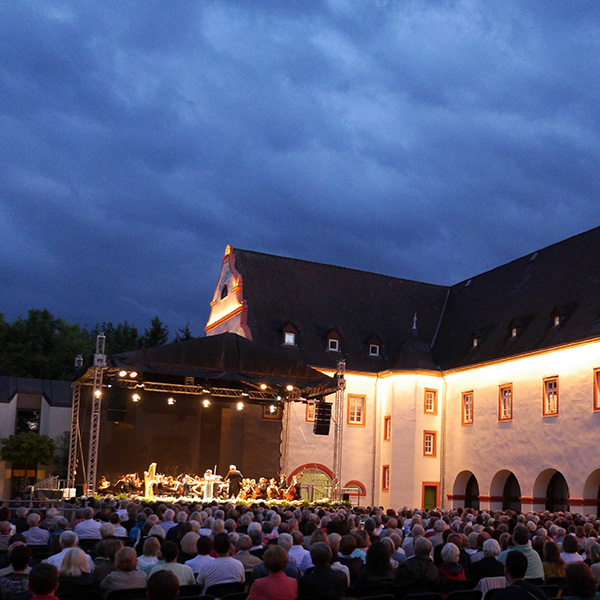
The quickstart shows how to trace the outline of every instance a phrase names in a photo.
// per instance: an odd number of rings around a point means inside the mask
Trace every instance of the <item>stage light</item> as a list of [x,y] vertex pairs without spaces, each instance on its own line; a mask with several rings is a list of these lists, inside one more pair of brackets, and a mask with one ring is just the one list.
[[120,371],[119,372],[119,377],[125,377],[127,375],[127,371],[123,370],[122,370]]
[[169,397],[167,400],[167,404],[171,406],[175,404],[176,402],[176,401],[173,397]]
[[205,398],[202,400],[202,404],[204,408],[207,408],[211,406],[211,402],[209,398]]
[[271,404],[269,407],[269,413],[273,414],[274,413],[275,413],[277,409],[275,405]]
[[95,392],[95,396],[96,398],[100,398],[102,394],[101,390],[96,390]]
[[136,378],[138,374],[136,371],[131,371],[129,374],[130,378]]
[[276,399],[278,400],[276,401],[281,401],[282,397],[283,396],[277,395]]
[[268,386],[264,383],[262,383],[261,385],[260,383],[260,387],[262,390],[266,390]]
[[141,398],[139,394],[135,393],[132,396],[132,401],[137,403],[138,402],[139,402]]
[[236,407],[239,412],[240,411],[244,409],[244,403],[240,401],[236,403]]
[[250,395],[246,392],[242,392],[241,395],[243,397],[247,397]]
[[289,392],[293,391],[294,387],[293,385],[289,384],[286,386],[286,390]]

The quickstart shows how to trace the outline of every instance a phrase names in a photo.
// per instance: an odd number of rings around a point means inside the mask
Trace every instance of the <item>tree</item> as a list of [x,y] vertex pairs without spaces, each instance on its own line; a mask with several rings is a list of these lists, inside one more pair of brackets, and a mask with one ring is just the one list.
[[90,334],[95,342],[96,336],[102,331],[105,336],[105,353],[108,355],[117,354],[139,349],[140,347],[140,339],[137,328],[129,324],[125,321],[114,326],[112,322],[103,322],[101,326],[97,324]]
[[48,465],[52,464],[57,447],[55,442],[49,437],[45,435],[41,435],[31,432],[24,432],[18,434],[12,435],[7,438],[0,439],[2,446],[0,449],[0,458],[5,461],[21,466],[37,466],[37,464]]
[[166,344],[168,339],[169,330],[162,322],[158,315],[152,319],[150,328],[146,329],[140,340],[141,347],[151,347]]
[[175,341],[183,341],[193,339],[190,328],[189,323],[188,321],[183,328],[178,329]]

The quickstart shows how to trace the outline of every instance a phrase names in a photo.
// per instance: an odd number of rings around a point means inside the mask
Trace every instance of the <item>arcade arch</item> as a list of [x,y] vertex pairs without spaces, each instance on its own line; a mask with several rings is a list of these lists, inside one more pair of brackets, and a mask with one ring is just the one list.
[[[562,473],[555,469],[546,469],[540,473],[536,479],[534,486],[534,509],[538,505],[543,505],[543,508],[552,512],[569,510],[569,502],[570,494],[568,485],[565,478]],[[542,509],[542,506],[537,507]]]
[[455,507],[462,506],[466,508],[472,508],[479,511],[479,485],[476,477],[472,472],[467,470],[461,472],[456,476],[453,488],[453,498]]
[[491,508],[495,510],[499,509],[506,510],[521,511],[521,490],[519,482],[513,472],[509,470],[501,470],[493,477],[490,488],[491,504]]

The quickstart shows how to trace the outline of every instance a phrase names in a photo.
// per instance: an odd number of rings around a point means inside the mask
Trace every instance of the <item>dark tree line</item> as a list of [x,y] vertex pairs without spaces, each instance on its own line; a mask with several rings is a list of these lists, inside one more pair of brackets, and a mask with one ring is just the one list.
[[[110,355],[164,344],[169,341],[169,331],[158,315],[152,319],[149,327],[140,335],[137,328],[126,321],[115,325],[111,322],[102,322],[89,331],[78,324],[71,324],[63,319],[55,317],[46,309],[30,309],[26,318],[19,317],[11,323],[6,321],[4,315],[0,314],[0,374],[18,377],[28,377],[46,379],[71,379],[75,373],[74,364],[75,358],[81,354],[86,365],[95,351],[96,337],[101,332],[105,333],[105,354]],[[188,323],[176,332],[175,341],[185,340],[193,338]]]

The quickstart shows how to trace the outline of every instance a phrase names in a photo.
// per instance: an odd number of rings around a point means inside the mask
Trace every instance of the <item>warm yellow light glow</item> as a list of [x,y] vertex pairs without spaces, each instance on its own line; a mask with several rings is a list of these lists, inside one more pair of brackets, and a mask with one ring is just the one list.
[[276,410],[277,410],[275,405],[270,405],[269,408],[269,412],[272,414],[276,412]]
[[119,372],[119,377],[125,377],[127,375],[127,371],[123,370],[122,370],[120,371]]
[[244,403],[240,401],[236,405],[237,410],[240,411],[244,409]]
[[129,374],[130,378],[136,378],[138,374],[136,371],[131,371]]
[[260,386],[260,387],[262,390],[266,390],[267,389],[267,385],[264,383],[263,382]]
[[168,405],[174,405],[176,401],[173,397],[169,397],[167,400]]
[[135,402],[139,402],[140,398],[141,398],[139,394],[135,393],[132,396],[132,401]]
[[293,385],[289,384],[286,386],[286,390],[289,392],[293,391],[294,387]]
[[100,398],[102,394],[101,390],[96,390],[95,392],[95,396],[96,398]]
[[210,399],[206,398],[205,397],[202,401],[202,403],[203,407],[207,408],[210,407],[211,403]]

